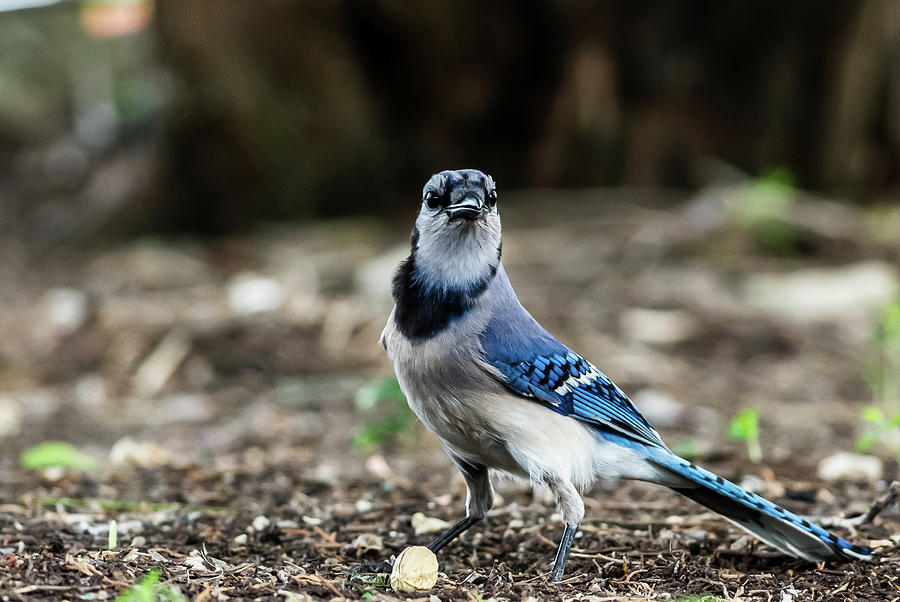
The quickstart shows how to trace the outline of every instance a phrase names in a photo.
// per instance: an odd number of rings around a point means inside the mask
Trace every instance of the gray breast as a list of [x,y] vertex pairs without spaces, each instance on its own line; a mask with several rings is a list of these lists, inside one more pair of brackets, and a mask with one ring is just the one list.
[[398,380],[411,408],[428,429],[438,436],[452,454],[471,460],[500,465],[505,469],[517,472],[506,453],[502,435],[498,432],[489,408],[493,407],[496,398],[505,394],[505,390],[489,372],[490,368],[482,360],[478,335],[486,322],[486,312],[475,309],[459,319],[453,327],[428,340],[410,341],[398,331],[392,315],[385,329],[382,340],[394,367]]

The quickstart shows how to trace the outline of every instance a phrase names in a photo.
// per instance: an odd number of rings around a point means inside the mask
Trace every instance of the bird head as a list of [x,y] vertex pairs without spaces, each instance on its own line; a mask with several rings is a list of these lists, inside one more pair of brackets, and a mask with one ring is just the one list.
[[418,276],[429,284],[442,289],[462,289],[484,282],[494,274],[499,263],[501,239],[501,227],[497,204],[497,191],[492,177],[474,169],[444,170],[432,176],[424,186],[422,204],[413,233],[413,248]]

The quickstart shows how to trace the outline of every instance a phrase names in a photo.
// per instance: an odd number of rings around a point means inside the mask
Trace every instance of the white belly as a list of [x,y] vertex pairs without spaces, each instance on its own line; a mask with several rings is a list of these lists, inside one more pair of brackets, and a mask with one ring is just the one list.
[[411,408],[428,429],[437,435],[449,453],[459,458],[537,482],[545,481],[549,477],[563,478],[581,488],[587,488],[597,478],[641,478],[649,466],[631,451],[600,439],[590,427],[574,419],[558,414],[536,402],[510,394],[475,356],[476,344],[465,334],[478,332],[478,315],[465,318],[466,323],[433,339],[413,344],[397,332],[390,318],[382,339],[394,366],[398,380]]

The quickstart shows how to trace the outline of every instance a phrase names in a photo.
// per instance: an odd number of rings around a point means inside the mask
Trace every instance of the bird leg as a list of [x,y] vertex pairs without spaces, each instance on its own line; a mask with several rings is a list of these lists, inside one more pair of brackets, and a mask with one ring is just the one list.
[[557,582],[561,580],[565,569],[565,565],[567,561],[573,541],[579,525],[577,524],[574,525],[566,524],[564,530],[557,552],[553,568],[550,575],[549,582]]
[[481,520],[480,518],[467,516],[460,520],[444,532],[436,539],[427,546],[432,552],[436,553],[442,548],[462,533]]
[[452,526],[428,546],[431,551],[436,553],[447,544],[482,519],[493,504],[493,493],[488,474],[488,469],[483,465],[472,464],[458,458],[452,457],[462,473],[467,486],[467,516]]
[[561,580],[563,575],[571,547],[579,526],[584,516],[584,502],[571,482],[558,478],[550,478],[545,481],[556,497],[559,510],[563,516],[565,527],[557,552],[553,568],[549,578],[549,582],[557,582]]

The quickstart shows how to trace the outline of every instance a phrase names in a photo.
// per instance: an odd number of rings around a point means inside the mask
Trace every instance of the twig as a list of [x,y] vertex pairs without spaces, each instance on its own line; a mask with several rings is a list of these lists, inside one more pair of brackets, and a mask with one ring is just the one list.
[[823,517],[819,522],[826,527],[843,527],[849,529],[854,535],[858,526],[872,522],[876,516],[887,508],[900,501],[900,481],[893,481],[885,493],[871,504],[867,512],[858,516],[852,518],[836,517]]
[[856,525],[865,524],[871,522],[877,515],[890,506],[900,501],[900,481],[893,481],[885,494],[872,503],[868,511]]
[[592,559],[596,559],[598,558],[614,564],[623,565],[625,561],[621,559],[613,558],[600,553],[594,554],[587,554],[583,553],[571,552],[569,557],[575,558]]
[[224,573],[224,569],[210,558],[207,551],[205,542],[204,540],[201,544],[200,556],[205,565],[217,574],[220,575]]
[[23,594],[41,591],[56,591],[60,592],[75,589],[83,591],[90,591],[100,589],[102,588],[99,586],[63,585],[50,585],[37,584],[33,585],[30,585],[14,590],[15,594]]

